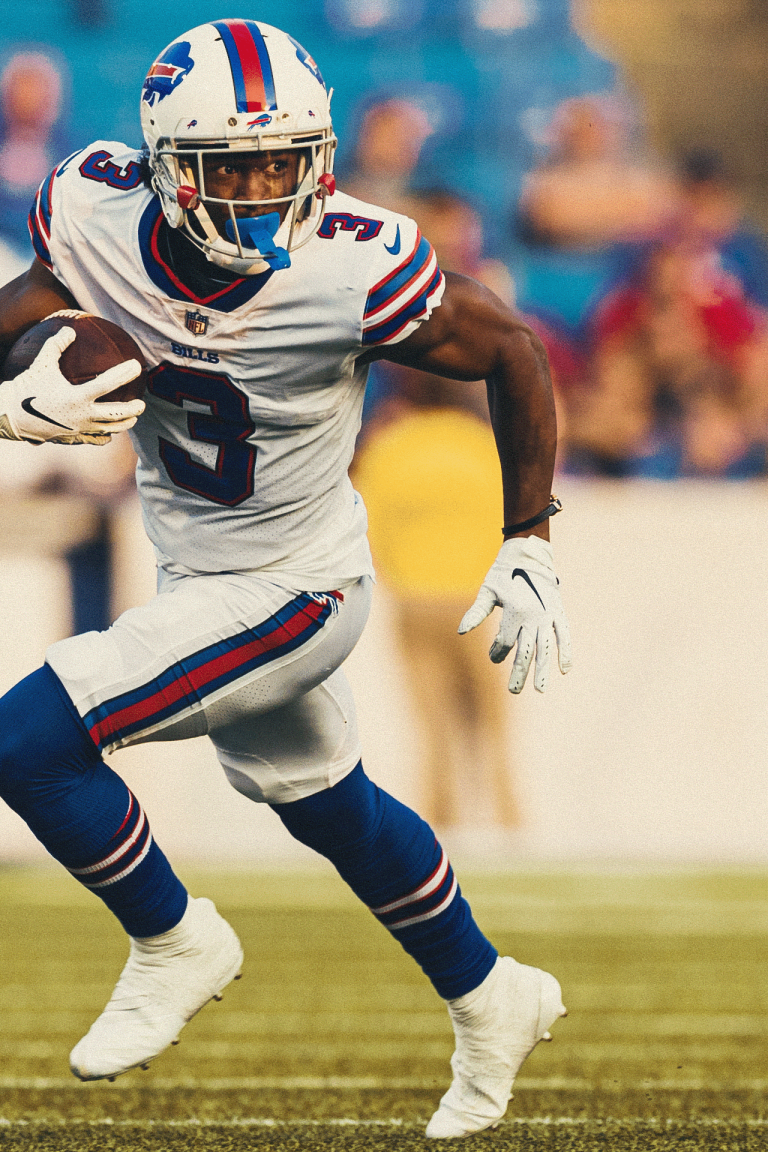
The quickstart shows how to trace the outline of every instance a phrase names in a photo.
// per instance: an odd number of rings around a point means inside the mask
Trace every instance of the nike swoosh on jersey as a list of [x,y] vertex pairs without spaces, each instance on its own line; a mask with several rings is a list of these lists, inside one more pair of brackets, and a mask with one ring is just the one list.
[[401,246],[400,228],[398,223],[395,240],[392,246],[384,245],[385,249],[393,255],[399,254]]
[[45,415],[34,408],[32,402],[37,397],[31,396],[21,401],[21,407],[28,413],[44,421],[66,430],[73,431],[71,427],[61,423]]
[[515,568],[512,573],[512,580],[519,576],[523,578],[537,597],[543,608],[546,610],[546,608],[528,573],[520,568]]

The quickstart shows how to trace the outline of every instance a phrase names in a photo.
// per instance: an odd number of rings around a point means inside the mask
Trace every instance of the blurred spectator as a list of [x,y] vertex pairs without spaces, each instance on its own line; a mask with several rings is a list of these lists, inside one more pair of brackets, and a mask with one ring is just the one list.
[[422,802],[419,810],[438,827],[492,823],[511,829],[520,824],[509,759],[506,703],[499,682],[499,670],[487,659],[496,621],[460,638],[457,626],[498,549],[502,485],[492,432],[486,421],[459,403],[468,386],[393,365],[395,385],[387,423],[377,425],[356,457],[353,475],[368,507],[370,538],[378,573],[392,594],[397,635],[422,732]]
[[603,304],[595,324],[594,379],[592,385],[571,393],[568,417],[569,470],[618,476],[717,476],[739,478],[765,473],[768,394],[766,386],[766,316],[745,298],[739,280],[723,271],[717,250],[686,239],[658,246],[649,258],[642,277],[623,286]]
[[[514,305],[514,284],[506,266],[500,261],[483,256],[484,239],[481,219],[473,207],[465,200],[447,191],[434,189],[412,197],[409,208],[421,231],[434,246],[439,264],[443,271],[472,276],[494,292],[509,306]],[[388,417],[388,407],[391,400],[398,404],[398,378],[390,362],[377,362],[372,366],[364,411],[364,437],[368,434],[370,421],[375,415],[378,422]],[[456,402],[463,407],[469,405],[481,418],[488,418],[484,383],[464,384],[436,378],[445,404]]]
[[[119,436],[109,447],[97,449],[48,446],[42,449],[23,444],[6,444],[0,458],[0,498],[26,496],[32,501],[24,506],[31,536],[40,528],[35,519],[36,499],[74,498],[91,511],[87,521],[96,527],[84,538],[78,539],[63,556],[70,570],[74,632],[106,628],[111,621],[111,523],[114,512],[134,488],[133,475],[135,460],[128,437]],[[0,281],[7,282],[28,268],[32,257],[26,218],[38,185],[70,149],[62,116],[64,81],[60,66],[43,50],[31,50],[14,53],[0,75]]]
[[433,131],[426,113],[417,104],[404,99],[391,99],[375,103],[365,113],[357,140],[352,171],[342,181],[344,191],[366,202],[411,216],[415,215],[417,199],[412,189],[412,178],[423,145]]
[[[127,437],[118,437],[114,445],[94,453],[82,449],[48,446],[43,450],[27,445],[6,445],[0,461],[0,498],[11,494],[46,497],[76,497],[98,510],[96,534],[77,542],[65,556],[71,575],[74,632],[107,627],[110,622],[110,563],[109,518],[111,510],[133,483],[134,457]],[[0,75],[0,237],[0,280],[4,283],[25,271],[32,259],[26,218],[38,185],[67,153],[61,122],[63,83],[59,67],[43,51],[25,51],[13,55]],[[35,533],[34,504],[27,508],[29,532]]]
[[636,157],[631,150],[626,112],[617,99],[594,96],[564,101],[557,109],[550,127],[550,153],[544,163],[527,177],[519,209],[529,238],[542,244],[566,248],[604,248],[622,242],[635,242],[659,236],[675,215],[678,204],[675,182],[657,167]]
[[[42,447],[12,442],[4,443],[0,459],[0,500],[18,506],[27,519],[26,529],[32,538],[40,531],[35,518],[38,506],[45,520],[43,503],[58,500],[65,511],[74,499],[89,514],[82,520],[90,525],[86,535],[74,539],[63,557],[69,569],[72,599],[73,633],[107,628],[114,618],[112,603],[112,538],[114,517],[120,514],[125,502],[135,499],[135,456],[128,435],[117,435],[106,447],[46,445]],[[37,541],[37,549],[45,552],[45,539]]]
[[518,246],[515,276],[519,281],[519,299],[522,310],[543,322],[558,341],[571,346],[570,359],[580,359],[579,346],[592,313],[612,287],[632,274],[649,242],[661,235],[675,215],[680,200],[676,184],[661,170],[642,156],[633,139],[638,135],[627,105],[615,97],[593,95],[564,101],[557,107],[545,137],[548,148],[546,159],[525,179],[516,223]]
[[696,151],[685,156],[680,167],[682,202],[679,226],[687,236],[717,248],[725,269],[739,277],[747,296],[764,308],[768,308],[768,246],[757,230],[745,222],[739,196],[718,153],[711,151]]
[[[459,638],[457,626],[498,549],[502,484],[488,415],[485,382],[459,382],[383,362],[373,365],[366,424],[352,473],[368,507],[370,537],[378,572],[392,595],[397,638],[422,726],[422,812],[439,827],[488,822],[512,829],[521,823],[509,761],[507,715],[497,669],[487,660],[496,622]],[[483,230],[478,214],[468,202],[446,191],[432,190],[412,199],[410,209],[424,235],[433,243],[442,270],[474,276],[511,305],[515,289],[505,265],[483,257]]]
[[325,0],[325,10],[327,18],[334,27],[344,34],[361,35],[372,35],[384,31],[401,33],[411,28],[420,21],[423,15],[424,0]]
[[[424,191],[415,207],[415,217],[423,234],[433,243],[441,269],[473,277],[490,289],[510,308],[516,307],[514,282],[507,267],[502,261],[485,256],[483,230],[480,216],[466,200],[443,190]],[[563,432],[567,416],[561,393],[581,380],[585,372],[584,357],[580,348],[562,329],[548,325],[536,315],[522,315],[545,345],[549,357],[558,414],[558,425]],[[483,418],[487,418],[487,403],[484,383],[457,385],[455,381],[439,380],[443,404],[454,403],[470,408]],[[385,387],[388,365],[375,365],[375,375],[381,392]]]
[[76,23],[85,28],[99,29],[105,28],[109,24],[111,3],[107,0],[71,0],[73,16]]
[[502,261],[484,256],[484,238],[481,217],[469,202],[453,193],[439,189],[420,192],[413,206],[413,214],[422,232],[433,244],[441,269],[474,277],[490,289],[509,307],[514,304],[514,286],[510,273]]
[[69,149],[61,119],[63,100],[63,81],[60,69],[50,56],[41,51],[23,51],[12,56],[0,75],[0,236],[21,251],[31,253],[26,221],[32,200],[39,184],[50,171],[54,163],[64,158]]

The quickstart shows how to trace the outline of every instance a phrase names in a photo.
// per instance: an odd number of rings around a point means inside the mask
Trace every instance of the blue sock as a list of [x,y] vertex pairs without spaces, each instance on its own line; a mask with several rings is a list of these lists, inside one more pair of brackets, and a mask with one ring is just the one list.
[[450,864],[430,827],[414,812],[369,781],[360,762],[352,772],[332,788],[294,802],[271,806],[294,837],[329,859],[345,881],[424,970],[440,996],[451,1000],[472,990],[484,980],[496,961],[497,952],[478,928],[456,882]]
[[36,837],[80,882],[100,896],[131,936],[153,936],[171,929],[184,916],[188,895],[153,838],[143,810],[123,780],[105,764],[56,674],[46,664],[19,683],[0,700],[0,795],[26,822]]

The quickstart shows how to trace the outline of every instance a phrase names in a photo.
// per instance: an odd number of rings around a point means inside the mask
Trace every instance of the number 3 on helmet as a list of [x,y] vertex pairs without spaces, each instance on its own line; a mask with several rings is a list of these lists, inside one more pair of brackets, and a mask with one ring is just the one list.
[[[262,253],[251,246],[234,212],[234,201],[206,197],[203,157],[212,153],[299,150],[297,183],[291,194],[280,199],[244,202],[255,208],[290,206],[277,234],[289,253],[308,241],[320,225],[326,195],[333,192],[332,161],[336,143],[330,115],[330,96],[316,63],[300,44],[281,30],[254,20],[230,19],[205,23],[178,37],[156,58],[143,85],[141,104],[142,129],[148,148],[153,187],[159,196],[169,225],[181,228],[210,261],[242,276],[266,270]],[[219,233],[205,208],[204,200],[226,206],[234,242]]]

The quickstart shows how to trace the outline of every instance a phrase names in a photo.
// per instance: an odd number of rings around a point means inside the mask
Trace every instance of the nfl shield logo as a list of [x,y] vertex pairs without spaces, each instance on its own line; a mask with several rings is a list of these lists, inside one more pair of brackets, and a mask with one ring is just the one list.
[[185,323],[188,330],[196,336],[202,336],[206,334],[208,325],[208,318],[199,312],[191,311],[187,311]]

